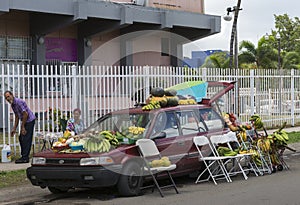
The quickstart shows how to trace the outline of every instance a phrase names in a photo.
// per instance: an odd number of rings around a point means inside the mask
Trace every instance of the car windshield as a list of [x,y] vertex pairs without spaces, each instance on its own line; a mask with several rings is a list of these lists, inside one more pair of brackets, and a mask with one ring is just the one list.
[[[149,114],[145,113],[141,113],[137,114],[136,113],[132,114],[126,113],[122,113],[124,114],[110,114],[106,115],[98,120],[86,129],[85,133],[88,133],[92,131],[97,131],[99,132],[104,131],[108,131],[123,132],[130,127],[138,127],[147,128],[150,121],[149,118]],[[146,132],[146,128],[144,132],[145,134]]]

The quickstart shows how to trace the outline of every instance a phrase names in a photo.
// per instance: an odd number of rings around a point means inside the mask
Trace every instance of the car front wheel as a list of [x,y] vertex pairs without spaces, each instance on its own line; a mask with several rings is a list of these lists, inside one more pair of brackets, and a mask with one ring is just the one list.
[[140,195],[141,191],[142,181],[142,174],[141,165],[137,162],[136,162],[133,161],[128,163],[124,166],[122,174],[118,182],[118,189],[119,193],[123,196],[135,196]]

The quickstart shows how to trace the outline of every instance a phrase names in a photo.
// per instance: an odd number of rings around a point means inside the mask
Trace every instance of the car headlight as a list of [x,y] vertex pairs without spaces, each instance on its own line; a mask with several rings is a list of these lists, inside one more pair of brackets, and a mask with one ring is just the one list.
[[106,165],[113,164],[114,162],[111,157],[105,156],[107,157],[95,157],[85,158],[81,158],[80,163],[81,166],[94,165]]
[[41,165],[46,164],[46,158],[42,157],[33,157],[32,162],[32,164],[37,164]]

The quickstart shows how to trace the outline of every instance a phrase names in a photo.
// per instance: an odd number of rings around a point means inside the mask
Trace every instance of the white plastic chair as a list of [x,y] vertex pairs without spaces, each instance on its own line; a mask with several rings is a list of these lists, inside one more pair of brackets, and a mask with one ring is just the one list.
[[[216,186],[217,184],[216,180],[222,179],[226,179],[227,182],[232,182],[232,181],[229,176],[224,165],[223,166],[222,160],[228,159],[227,157],[223,157],[217,156],[216,155],[207,137],[203,136],[197,136],[193,138],[193,142],[197,149],[199,154],[199,161],[203,162],[205,166],[205,168],[198,176],[195,182],[196,183],[200,182],[207,181],[211,178],[213,181]],[[209,176],[205,179],[200,180],[203,175],[207,170],[209,174]],[[212,156],[206,156],[202,153],[202,149],[212,154]],[[205,145],[207,149],[204,148]]]
[[[156,159],[161,159],[161,155],[154,142],[150,139],[140,139],[136,141],[136,145],[138,146],[140,154],[144,161],[144,171],[146,175],[149,174],[151,175],[154,182],[154,184],[149,186],[143,187],[141,188],[145,188],[152,187],[152,193],[154,190],[155,185],[159,192],[162,198],[164,195],[161,189],[173,187],[178,195],[178,193],[179,193],[176,185],[170,173],[170,171],[175,170],[176,168],[176,164],[172,164],[168,166],[151,167],[150,164],[151,160]],[[158,182],[157,177],[159,173],[166,173],[170,181],[170,184],[162,186],[160,186]]]
[[[225,156],[228,157],[226,160],[221,161],[226,168],[229,175],[229,176],[233,176],[237,174],[242,173],[243,176],[246,181],[248,178],[240,162],[242,157],[237,155],[235,156]],[[212,146],[217,156],[220,156],[217,150],[218,146],[222,145],[227,144],[229,143],[229,139],[226,136],[222,135],[214,135],[210,137],[210,140],[212,144]],[[229,168],[229,162],[232,162],[232,167]]]
[[[246,173],[247,171],[251,172],[251,171],[257,176],[258,176],[257,171],[262,175],[258,169],[257,168],[255,164],[252,160],[251,157],[254,153],[249,153],[239,154],[238,152],[237,157],[240,157],[240,160],[238,161],[242,161],[244,159],[246,164],[248,167],[243,169]],[[237,137],[235,132],[229,132],[225,134],[224,133],[223,137],[227,138],[228,142],[227,144],[230,149],[233,150],[231,143],[236,143],[236,144],[239,148],[241,145],[237,138]],[[256,169],[254,167],[255,165]]]

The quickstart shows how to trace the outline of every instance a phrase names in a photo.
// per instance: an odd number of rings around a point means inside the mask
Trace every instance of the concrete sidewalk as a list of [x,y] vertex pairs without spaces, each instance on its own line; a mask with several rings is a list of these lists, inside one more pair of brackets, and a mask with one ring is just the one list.
[[[13,162],[7,162],[5,163],[0,163],[0,171],[8,171],[19,170],[26,169],[31,166],[31,163],[17,164],[16,164]],[[299,143],[289,144],[288,146],[294,149],[299,153],[300,151],[300,141]],[[287,131],[287,132],[300,131],[300,127],[291,127],[283,129]],[[284,154],[290,154],[293,152],[287,149],[284,152]],[[272,134],[275,130],[267,130],[268,135],[269,134]],[[258,132],[261,133],[262,131]]]

